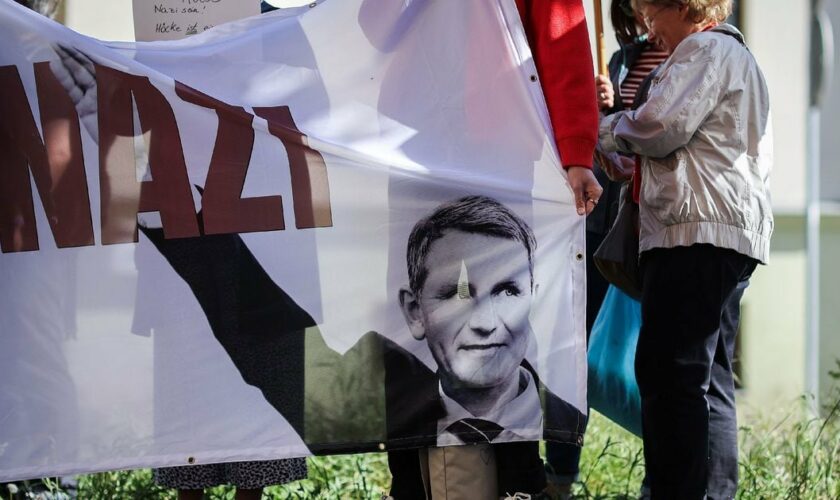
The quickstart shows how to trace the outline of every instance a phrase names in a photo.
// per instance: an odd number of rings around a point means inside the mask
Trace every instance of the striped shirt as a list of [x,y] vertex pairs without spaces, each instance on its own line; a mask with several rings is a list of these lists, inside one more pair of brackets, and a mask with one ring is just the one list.
[[624,80],[620,86],[620,91],[622,103],[625,109],[632,109],[635,98],[641,84],[651,71],[668,58],[668,54],[650,43],[644,49],[632,67]]

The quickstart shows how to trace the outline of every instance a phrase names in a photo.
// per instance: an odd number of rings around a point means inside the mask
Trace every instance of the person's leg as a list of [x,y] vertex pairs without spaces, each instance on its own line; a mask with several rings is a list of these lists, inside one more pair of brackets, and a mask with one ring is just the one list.
[[153,469],[153,477],[156,484],[166,488],[172,488],[178,490],[178,500],[202,500],[204,489],[225,483],[224,464],[200,464],[198,465],[167,467]]
[[712,367],[710,384],[707,396],[710,410],[709,431],[709,452],[708,499],[734,499],[737,490],[738,478],[738,452],[734,378],[732,370],[732,364],[734,356],[735,341],[740,319],[740,301],[749,282],[745,279],[740,282],[727,301],[722,312],[720,326],[720,334],[717,349]]
[[[497,500],[500,492],[497,482],[497,464],[493,446],[488,443],[471,445],[439,447],[428,448],[428,466],[431,500]],[[394,495],[395,499],[400,500],[400,496]]]
[[636,372],[642,400],[643,436],[647,469],[651,485],[652,498],[702,499],[706,492],[709,445],[709,407],[706,399],[713,361],[717,349],[722,307],[740,282],[742,272],[730,261],[739,259],[735,253],[704,245],[652,250],[643,255],[643,281],[642,324],[636,356]]
[[248,489],[237,488],[235,495],[235,500],[261,500],[263,488]]
[[579,472],[579,464],[581,453],[581,447],[574,444],[548,441],[546,444],[546,457],[547,465],[546,469],[547,481],[558,494],[566,494],[570,493],[572,483],[578,480]]
[[535,441],[524,441],[495,444],[492,446],[495,453],[497,472],[498,491],[500,496],[512,495],[516,493],[523,493],[533,495],[540,493],[546,488],[546,476],[544,464],[539,453],[539,443]]
[[291,458],[285,459],[232,462],[221,464],[225,469],[226,483],[236,488],[235,499],[240,500],[259,500],[262,495],[263,489],[268,486],[285,484],[305,478],[308,472],[304,458]]
[[178,500],[202,500],[204,491],[201,489],[182,489],[178,491]]
[[586,291],[586,337],[588,341],[593,325],[596,320],[609,287],[609,283],[603,276],[595,264],[593,256],[595,251],[601,245],[606,235],[587,231],[586,234],[586,276],[587,280]]
[[639,494],[639,500],[651,500],[651,491],[649,477],[646,473],[643,477],[640,487]]
[[390,494],[393,498],[401,500],[423,500],[427,499],[426,490],[428,464],[427,454],[422,454],[416,449],[407,449],[403,450],[388,450],[388,464],[392,477],[392,482],[390,490]]

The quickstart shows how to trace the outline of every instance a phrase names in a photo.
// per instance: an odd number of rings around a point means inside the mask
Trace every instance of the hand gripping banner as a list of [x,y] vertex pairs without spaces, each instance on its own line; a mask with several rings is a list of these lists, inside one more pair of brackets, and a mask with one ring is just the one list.
[[517,11],[512,1],[342,0],[242,20],[175,42],[107,43],[85,37],[6,0],[0,0],[0,379],[0,481],[99,470],[286,457],[468,443],[480,432],[493,442],[545,439],[578,443],[585,411],[583,219],[578,217],[549,132],[544,103]]

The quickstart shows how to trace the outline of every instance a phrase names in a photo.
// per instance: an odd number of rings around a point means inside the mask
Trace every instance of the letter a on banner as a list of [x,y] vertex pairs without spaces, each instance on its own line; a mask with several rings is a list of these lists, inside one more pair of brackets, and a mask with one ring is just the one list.
[[[137,241],[137,215],[141,212],[159,211],[166,238],[180,238],[200,235],[179,132],[171,105],[146,77],[131,75],[103,66],[97,65],[99,123],[100,183],[102,214],[102,237],[104,245]],[[136,103],[141,126],[141,133],[149,133],[149,165],[153,180],[137,182],[133,138],[139,132],[134,130],[132,101]]]

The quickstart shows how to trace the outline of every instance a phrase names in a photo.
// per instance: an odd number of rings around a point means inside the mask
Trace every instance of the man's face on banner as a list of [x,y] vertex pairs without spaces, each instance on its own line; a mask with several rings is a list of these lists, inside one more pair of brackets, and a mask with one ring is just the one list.
[[488,388],[502,384],[515,374],[524,357],[529,335],[529,315],[532,299],[531,281],[527,251],[521,242],[494,236],[451,230],[432,243],[425,262],[427,276],[419,298],[412,296],[413,301],[403,305],[413,336],[418,339],[425,338],[438,365],[441,377],[454,387],[471,388]]

